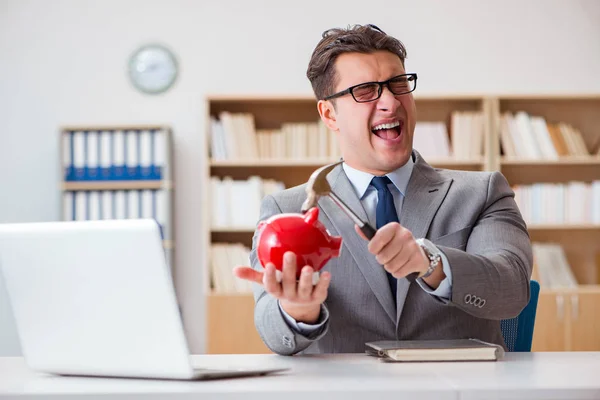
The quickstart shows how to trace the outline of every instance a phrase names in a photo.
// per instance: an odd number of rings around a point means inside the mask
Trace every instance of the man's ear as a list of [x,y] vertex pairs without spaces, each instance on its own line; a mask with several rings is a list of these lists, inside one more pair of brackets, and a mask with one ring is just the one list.
[[329,129],[335,132],[339,131],[337,124],[337,118],[335,109],[331,101],[325,100],[319,100],[317,106],[320,116],[322,120]]

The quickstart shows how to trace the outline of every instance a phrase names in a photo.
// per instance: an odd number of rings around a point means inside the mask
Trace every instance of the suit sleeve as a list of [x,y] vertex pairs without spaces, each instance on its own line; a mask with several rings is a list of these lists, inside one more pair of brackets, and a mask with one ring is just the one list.
[[[267,293],[261,285],[253,284],[253,289],[255,302],[254,319],[256,328],[261,338],[270,350],[281,355],[292,355],[305,349],[325,334],[328,328],[328,311],[325,305],[321,305],[321,311],[319,319],[315,325],[323,325],[319,330],[306,336],[291,328],[285,319],[279,307],[277,299]],[[273,196],[269,195],[262,200],[259,221],[265,220],[274,215],[282,212]],[[264,270],[257,257],[258,231],[254,232],[250,261],[252,268],[259,271]]]
[[500,320],[517,316],[528,303],[530,295],[529,285],[532,272],[533,257],[530,239],[526,226],[514,199],[514,193],[503,175],[495,171],[490,175],[486,202],[471,232],[466,245],[466,251],[444,246],[437,246],[448,258],[452,271],[452,280],[451,303],[476,317]]

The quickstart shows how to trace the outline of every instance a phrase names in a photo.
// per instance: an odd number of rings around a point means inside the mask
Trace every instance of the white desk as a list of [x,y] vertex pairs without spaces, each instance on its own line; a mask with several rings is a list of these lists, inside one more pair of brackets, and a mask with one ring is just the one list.
[[337,399],[436,399],[600,399],[600,353],[508,353],[504,360],[498,362],[456,363],[384,363],[363,354],[348,355],[304,356],[285,357],[273,355],[205,355],[192,357],[196,366],[251,365],[290,367],[290,371],[271,376],[195,382],[94,378],[64,377],[40,374],[28,370],[22,358],[0,358],[0,398],[44,398],[95,399],[100,398],[123,399],[201,399],[286,400],[291,399],[314,400],[318,398]]

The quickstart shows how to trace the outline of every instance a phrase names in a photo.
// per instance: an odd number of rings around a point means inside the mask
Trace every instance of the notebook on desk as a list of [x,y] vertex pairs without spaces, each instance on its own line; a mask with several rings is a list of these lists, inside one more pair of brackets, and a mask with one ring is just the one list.
[[384,361],[403,361],[407,362],[430,361],[495,361],[501,359],[504,355],[504,350],[501,346],[489,343],[476,339],[454,339],[452,340],[426,340],[404,341],[379,341],[366,343],[366,353],[373,356],[381,358]]

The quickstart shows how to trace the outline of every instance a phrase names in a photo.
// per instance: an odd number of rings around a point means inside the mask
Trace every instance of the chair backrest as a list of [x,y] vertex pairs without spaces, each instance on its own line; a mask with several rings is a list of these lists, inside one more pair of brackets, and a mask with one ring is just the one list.
[[540,288],[539,282],[532,280],[530,282],[530,299],[527,305],[518,316],[511,319],[501,320],[501,330],[508,350],[512,352],[527,352],[531,351],[535,320]]

